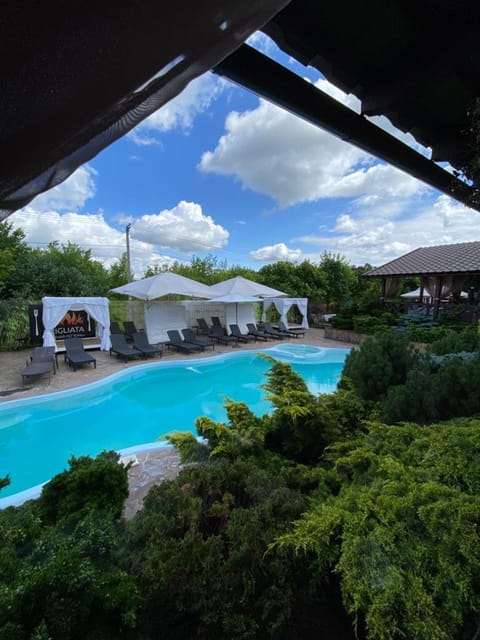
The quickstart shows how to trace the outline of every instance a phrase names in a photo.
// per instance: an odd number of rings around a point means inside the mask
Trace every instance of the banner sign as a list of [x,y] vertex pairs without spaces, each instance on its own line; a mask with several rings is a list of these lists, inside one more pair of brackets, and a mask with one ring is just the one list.
[[70,337],[95,337],[95,322],[86,311],[82,310],[75,311],[69,310],[54,329],[54,334],[56,339],[64,339]]
[[29,321],[30,337],[30,341],[32,345],[41,345],[43,342],[43,336],[44,328],[42,320],[42,310],[43,308],[41,304],[37,304],[33,305],[29,305]]

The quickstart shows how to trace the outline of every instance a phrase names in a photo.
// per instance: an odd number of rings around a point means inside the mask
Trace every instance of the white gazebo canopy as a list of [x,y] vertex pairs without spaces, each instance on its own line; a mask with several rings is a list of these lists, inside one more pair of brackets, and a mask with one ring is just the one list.
[[77,311],[84,309],[96,322],[96,334],[101,340],[101,350],[109,351],[111,345],[110,334],[109,302],[107,298],[101,297],[43,297],[42,302],[43,308],[42,319],[44,327],[43,342],[43,346],[56,346],[56,342],[54,332],[55,328],[69,310]]
[[157,300],[169,295],[179,295],[189,298],[211,298],[215,296],[209,286],[173,272],[164,272],[150,277],[129,283],[111,290],[111,292],[118,293],[141,299],[146,302],[144,313],[145,330],[149,341],[154,344],[168,339],[167,330],[172,329],[180,329],[187,326],[187,319],[185,306],[180,302],[162,301]]
[[197,298],[211,298],[216,295],[208,286],[204,284],[172,272],[164,272],[150,277],[128,283],[128,284],[112,289],[111,292],[126,295],[148,301],[163,297],[172,294],[180,295]]
[[262,319],[266,320],[266,313],[269,307],[273,304],[281,316],[280,320],[288,326],[287,314],[290,308],[294,305],[296,305],[302,317],[301,327],[307,329],[309,328],[307,313],[308,307],[308,298],[275,298],[273,299],[268,299],[263,301],[263,310]]
[[211,286],[209,288],[213,295],[208,296],[212,298],[231,294],[235,294],[245,296],[253,296],[261,298],[281,296],[285,296],[286,293],[247,279],[241,276],[236,276],[236,277],[223,281]]

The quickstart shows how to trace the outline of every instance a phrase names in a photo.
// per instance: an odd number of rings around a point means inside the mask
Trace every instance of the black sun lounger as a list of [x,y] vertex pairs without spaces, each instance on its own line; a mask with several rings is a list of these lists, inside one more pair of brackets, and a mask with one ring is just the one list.
[[210,331],[210,328],[208,324],[204,318],[198,318],[197,321],[198,332],[204,335],[208,335]]
[[145,355],[138,349],[134,347],[130,347],[127,343],[124,335],[120,334],[110,334],[111,341],[110,356],[112,352],[116,354],[118,359],[123,359],[125,363],[130,359],[137,357],[145,357]]
[[237,324],[230,324],[231,335],[232,335],[240,341],[240,342],[247,343],[250,341],[256,341],[256,336],[253,334],[247,333],[249,334],[242,334],[240,328]]
[[180,331],[183,335],[185,342],[191,344],[195,345],[199,347],[203,350],[208,347],[211,347],[214,351],[215,345],[214,340],[202,339],[197,338],[193,330],[189,328],[185,328]]
[[187,342],[183,340],[178,330],[168,330],[167,334],[169,338],[169,341],[165,343],[168,348],[172,347],[179,351],[186,353],[190,353],[202,351],[202,348],[193,344]]
[[305,335],[305,331],[303,329],[299,328],[289,328],[281,321],[280,320],[278,324],[279,328],[279,332],[288,335],[288,336],[297,338],[302,337]]
[[215,325],[210,328],[210,337],[220,343],[225,344],[234,344],[238,347],[238,338],[232,335],[228,336],[224,333],[224,329],[219,326]]
[[90,354],[85,351],[82,338],[75,337],[65,338],[64,344],[65,346],[65,361],[72,367],[75,372],[79,366],[85,364],[93,364],[94,368],[96,368],[96,359]]
[[123,333],[118,322],[114,322],[114,321],[110,323],[110,333],[113,334],[121,334]]
[[265,322],[264,325],[264,332],[268,335],[280,340],[290,337],[287,334],[274,330],[271,324]]
[[248,329],[249,335],[253,335],[256,339],[260,339],[261,340],[266,341],[269,339],[274,339],[274,337],[265,333],[266,332],[260,331],[259,331],[254,323],[247,323],[247,327]]
[[24,385],[27,378],[40,376],[43,375],[48,374],[50,379],[52,371],[55,375],[56,371],[55,347],[36,347],[30,359],[21,373],[23,383]]
[[133,339],[134,343],[134,348],[142,352],[145,357],[150,356],[148,355],[154,356],[158,354],[161,356],[163,353],[162,349],[153,345],[149,343],[145,332],[137,332],[132,334]]
[[133,340],[133,334],[136,333],[140,332],[140,330],[136,328],[135,322],[131,321],[125,321],[123,322],[124,330],[124,336],[125,336],[127,340]]

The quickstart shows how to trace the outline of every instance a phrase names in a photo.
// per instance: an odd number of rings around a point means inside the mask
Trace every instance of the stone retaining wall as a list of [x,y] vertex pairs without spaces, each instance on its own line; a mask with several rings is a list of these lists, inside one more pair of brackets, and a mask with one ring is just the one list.
[[354,344],[361,344],[369,335],[358,333],[352,330],[343,330],[325,326],[324,331],[324,337],[327,339],[346,342]]

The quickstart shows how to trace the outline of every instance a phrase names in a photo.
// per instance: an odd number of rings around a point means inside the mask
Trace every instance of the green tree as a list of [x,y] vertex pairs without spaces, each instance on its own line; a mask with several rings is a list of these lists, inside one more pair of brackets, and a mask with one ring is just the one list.
[[118,518],[121,514],[124,502],[128,496],[128,481],[125,466],[118,464],[119,456],[113,451],[104,451],[94,459],[88,456],[73,457],[69,458],[69,469],[57,475],[43,487],[41,496],[38,500],[38,506],[43,522],[54,523],[60,519],[73,513],[81,513],[92,510],[111,513],[114,518]]
[[325,277],[325,300],[328,306],[334,305],[339,306],[349,301],[353,303],[352,294],[356,283],[358,279],[353,268],[348,263],[345,257],[335,254],[324,252],[319,265]]
[[[123,285],[128,283],[128,279],[127,258],[126,252],[124,252],[119,260],[114,262],[109,268],[108,272],[109,290]],[[154,275],[153,273],[148,275]]]
[[293,263],[285,261],[278,261],[274,263],[265,265],[258,271],[258,278],[261,283],[284,292],[293,297],[304,297],[305,286],[298,272],[297,266]]
[[0,296],[4,299],[17,296],[13,295],[8,285],[9,279],[17,264],[24,259],[29,250],[24,241],[25,235],[21,229],[13,229],[13,225],[5,221],[0,223]]
[[38,300],[45,295],[56,296],[83,296],[102,295],[106,294],[109,288],[109,282],[108,273],[100,262],[91,259],[91,250],[84,250],[74,244],[60,245],[56,243],[51,243],[46,250],[36,249],[29,250],[15,266],[6,281],[5,296],[22,297],[33,300]]
[[395,385],[404,384],[408,373],[419,360],[419,355],[411,348],[407,337],[388,331],[366,339],[359,349],[353,350],[347,356],[341,378],[350,380],[359,397],[365,402],[372,404],[385,397],[389,388]]

